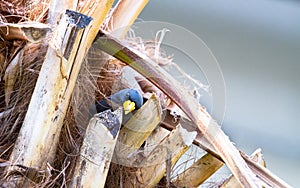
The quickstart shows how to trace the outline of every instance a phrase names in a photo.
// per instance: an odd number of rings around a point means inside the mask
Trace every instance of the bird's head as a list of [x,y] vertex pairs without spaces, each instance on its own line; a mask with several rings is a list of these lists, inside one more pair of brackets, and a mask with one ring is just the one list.
[[123,107],[125,115],[131,112],[136,109],[138,109],[142,106],[143,102],[143,99],[141,93],[134,89],[124,89],[122,90],[121,90],[109,97],[110,100],[116,104],[117,104]]
[[142,96],[137,90],[133,89],[128,89],[128,92],[126,93],[126,97],[124,102],[123,103],[124,113],[127,114],[133,111],[133,110],[141,108],[142,104],[143,104],[143,100]]

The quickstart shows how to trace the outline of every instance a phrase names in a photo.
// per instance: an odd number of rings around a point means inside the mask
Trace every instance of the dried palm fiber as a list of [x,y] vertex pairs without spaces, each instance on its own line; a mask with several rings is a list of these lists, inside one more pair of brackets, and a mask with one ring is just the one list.
[[[0,118],[0,151],[1,157],[5,156],[6,159],[10,152],[7,147],[2,147],[5,145],[11,147],[15,140],[27,109],[29,102],[43,59],[45,51],[45,47],[40,43],[36,44],[28,43],[19,40],[7,41],[0,37],[0,111],[3,115]],[[8,0],[0,2],[0,22],[17,23],[21,21],[34,21],[38,19],[42,21],[46,14],[47,6],[47,1],[42,2],[35,0],[30,1],[22,0]],[[10,69],[12,61],[20,51],[23,51],[18,62],[15,66],[13,71]],[[12,87],[13,91],[10,96],[9,100],[5,100],[5,95],[6,97],[8,87]],[[8,86],[7,82],[11,80],[12,76],[14,80]],[[10,112],[8,113],[3,113],[1,112]]]
[[13,147],[12,147],[18,135],[19,130],[22,125],[25,116],[31,97],[43,60],[45,53],[45,46],[40,44],[36,44],[28,43],[24,48],[24,50],[21,64],[19,65],[19,69],[16,73],[16,80],[14,84],[14,88],[9,101],[8,105],[5,104],[4,96],[5,90],[3,80],[1,80],[1,84],[0,88],[1,94],[1,103],[0,108],[1,112],[10,111],[0,119],[0,154],[3,159],[8,159]]
[[26,3],[26,12],[25,16],[30,20],[44,23],[46,21],[48,8],[49,8],[49,4],[50,0],[27,0]]
[[109,59],[111,60],[107,60],[107,62],[103,64],[102,68],[98,78],[97,77],[97,82],[96,99],[97,101],[104,97],[109,96],[115,91],[119,89],[121,86],[116,85],[119,84],[121,80],[120,80],[123,69],[125,65],[125,64],[118,60],[114,59]]
[[[3,78],[6,69],[9,65],[9,64],[17,53],[17,51],[21,49],[25,44],[25,42],[21,41],[8,41],[1,37],[1,34],[0,37],[0,78],[4,79]],[[0,22],[1,24],[1,19]]]
[[15,23],[19,22],[22,18],[25,18],[25,9],[26,0],[21,0],[17,1],[13,0],[7,0],[5,1],[0,1],[0,21],[4,22]]
[[49,2],[49,0],[41,0],[43,1],[37,0],[6,0],[0,2],[0,17],[1,15],[0,21],[4,22],[13,23],[17,23],[23,21],[34,21],[45,22],[45,20],[47,13]]
[[[16,76],[16,80],[14,84],[14,91],[11,95],[9,103],[5,105],[5,101],[4,99],[6,90],[4,82],[6,80],[1,79],[1,100],[1,111],[12,110],[8,115],[1,118],[1,125],[6,126],[12,123],[15,123],[15,116],[23,116],[21,114],[25,113],[36,81],[43,59],[44,51],[44,47],[40,44],[36,44],[28,43],[23,50],[24,50],[21,63],[19,65],[19,69],[15,72]],[[10,62],[5,61],[4,71],[6,70]],[[2,133],[6,130],[5,128],[1,129]],[[5,141],[1,138],[0,140],[3,142]],[[5,74],[9,74],[6,71]],[[12,130],[9,131],[13,132]]]

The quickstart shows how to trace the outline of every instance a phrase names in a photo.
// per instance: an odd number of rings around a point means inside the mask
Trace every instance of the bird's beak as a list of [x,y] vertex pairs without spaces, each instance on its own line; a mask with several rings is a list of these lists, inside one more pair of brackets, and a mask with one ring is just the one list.
[[135,108],[135,103],[129,100],[126,100],[123,104],[124,112],[126,116],[129,112],[132,112]]

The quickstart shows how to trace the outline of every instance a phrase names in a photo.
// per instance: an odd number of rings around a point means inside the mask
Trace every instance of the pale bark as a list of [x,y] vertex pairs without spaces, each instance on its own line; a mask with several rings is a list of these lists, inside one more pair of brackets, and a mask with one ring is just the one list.
[[74,173],[72,182],[70,187],[87,188],[100,187],[98,188],[104,187],[107,175],[109,169],[115,146],[118,137],[122,119],[122,111],[120,110],[113,112],[109,110],[96,115],[91,119],[87,128],[84,140],[80,151],[80,155],[77,161]]
[[211,176],[220,168],[222,167],[224,163],[208,153],[202,157],[198,160],[191,166],[179,175],[178,176],[172,183],[177,186],[180,187],[197,187],[200,185]]
[[166,172],[169,174],[172,167],[184,153],[188,150],[194,139],[196,135],[196,132],[189,132],[180,126],[174,130],[166,137],[162,141],[149,155],[145,156],[145,160],[141,162],[141,167],[136,170],[136,177],[141,186],[150,187],[154,187],[162,179]]
[[161,116],[162,110],[158,98],[154,95],[148,99],[148,100],[125,124],[123,128],[121,129],[119,138],[116,146],[115,159],[120,164],[127,166],[131,166],[132,161],[132,157],[136,154],[137,151],[152,132],[159,124],[161,120]]

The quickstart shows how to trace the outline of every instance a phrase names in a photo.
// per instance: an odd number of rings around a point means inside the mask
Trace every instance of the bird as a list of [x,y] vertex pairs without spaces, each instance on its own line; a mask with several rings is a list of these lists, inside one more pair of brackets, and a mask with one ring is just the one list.
[[143,104],[143,98],[140,92],[134,89],[132,89],[126,88],[128,89],[123,89],[113,94],[106,99],[102,99],[98,101],[96,101],[95,106],[96,104],[96,109],[97,113],[99,113],[105,111],[109,109],[113,110],[119,107],[123,107],[124,113],[126,115],[131,112],[135,110],[138,110]]

